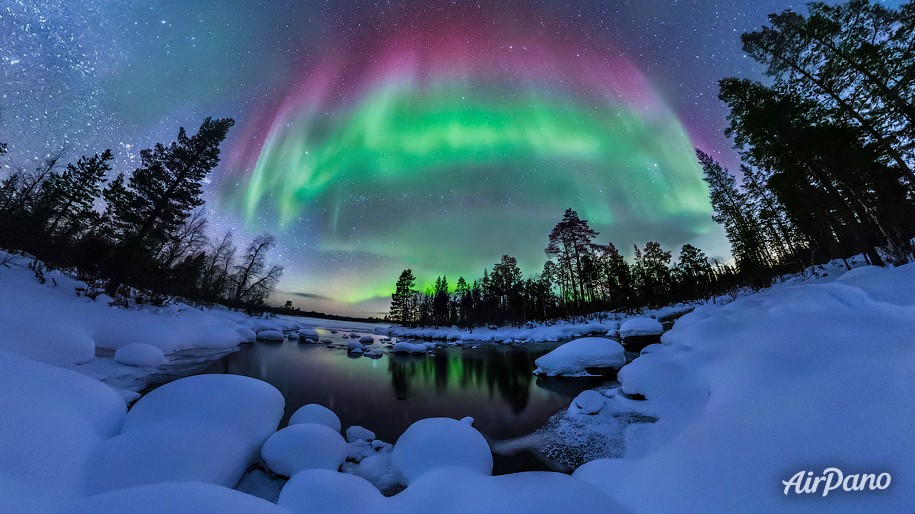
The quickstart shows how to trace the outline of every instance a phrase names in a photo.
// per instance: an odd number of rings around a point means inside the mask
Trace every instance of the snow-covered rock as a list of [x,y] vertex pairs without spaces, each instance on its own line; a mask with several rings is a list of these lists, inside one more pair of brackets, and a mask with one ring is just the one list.
[[358,341],[361,343],[366,344],[370,344],[374,343],[374,338],[370,335],[364,335],[360,337]]
[[533,372],[538,375],[580,377],[590,375],[585,368],[618,368],[626,365],[625,351],[619,343],[608,338],[588,337],[570,341],[558,347],[535,361],[537,367]]
[[488,474],[492,472],[493,461],[491,451],[487,442],[477,430],[467,424],[451,418],[427,418],[414,423],[403,433],[395,444],[392,455],[392,462],[403,474],[410,484],[428,471],[442,467],[466,467],[482,474]]
[[310,328],[303,328],[298,331],[298,335],[299,339],[310,339],[313,341],[318,341],[320,338],[319,334],[316,329]]
[[292,512],[305,514],[314,513],[330,514],[335,513],[370,513],[383,512],[386,501],[382,495],[371,483],[357,476],[321,469],[308,469],[298,473],[289,480],[282,489],[277,504]]
[[257,339],[261,340],[270,341],[284,341],[285,337],[282,331],[269,329],[257,332]]
[[339,433],[342,426],[338,416],[331,410],[319,404],[306,404],[295,411],[289,419],[289,425],[304,423],[312,423],[324,425]]
[[352,426],[346,429],[346,440],[348,443],[352,443],[358,440],[362,440],[370,442],[376,439],[375,433],[361,426]]
[[575,398],[570,406],[569,412],[591,415],[598,413],[603,409],[607,399],[603,395],[596,391],[592,390],[586,390],[581,393]]
[[353,352],[358,350],[360,353],[364,351],[366,347],[362,343],[354,339],[352,339],[347,342],[347,347],[348,351]]
[[254,331],[247,327],[240,327],[236,329],[236,333],[240,336],[240,342],[248,343],[252,343],[256,341],[257,335]]
[[186,480],[211,483],[228,487],[234,486],[257,456],[262,443],[275,429],[283,413],[284,398],[274,387],[262,381],[244,376],[211,374],[187,377],[161,386],[138,400],[126,415],[120,435],[103,441],[92,453],[86,464],[85,490],[92,494],[151,483]]
[[114,358],[117,362],[128,365],[137,366],[157,366],[161,364],[165,361],[165,356],[161,349],[151,345],[143,343],[132,343],[120,347],[115,351]]
[[62,504],[84,494],[83,481],[86,463],[95,448],[106,439],[117,434],[125,417],[126,405],[119,395],[109,386],[74,371],[59,368],[0,351],[0,461],[0,512],[30,512],[53,511]]
[[413,343],[401,341],[394,344],[392,350],[393,353],[407,353],[418,354],[425,353],[431,348],[425,343]]
[[287,427],[271,435],[264,444],[261,451],[261,456],[269,468],[276,473],[286,476],[292,476],[305,469],[321,468],[336,471],[346,458],[346,443],[340,433],[322,424],[308,423],[299,423]]
[[626,320],[619,328],[619,333],[622,338],[626,338],[640,336],[650,336],[663,334],[664,330],[662,324],[655,319],[644,317],[637,317]]

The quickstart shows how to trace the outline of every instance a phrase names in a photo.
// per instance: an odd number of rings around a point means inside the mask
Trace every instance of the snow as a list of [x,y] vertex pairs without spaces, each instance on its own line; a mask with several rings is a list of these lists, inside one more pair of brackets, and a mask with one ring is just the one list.
[[416,354],[425,353],[435,346],[430,343],[413,343],[401,341],[394,344],[392,348],[392,353],[409,353]]
[[606,397],[594,390],[586,390],[581,393],[575,398],[570,406],[571,411],[588,415],[598,414],[604,406],[606,402]]
[[[619,394],[608,400],[600,415],[609,410],[634,411],[657,417],[657,422],[630,425],[623,458],[593,461],[576,470],[575,476],[605,490],[629,509],[644,511],[861,511],[908,511],[915,502],[915,487],[897,486],[895,482],[915,475],[915,449],[899,442],[915,439],[915,391],[910,385],[915,379],[915,347],[911,344],[915,309],[915,264],[894,268],[865,267],[846,272],[835,266],[818,277],[793,279],[725,305],[704,305],[679,320],[662,338],[662,345],[644,354],[618,372],[623,393],[644,395],[646,401],[635,401]],[[832,465],[847,473],[892,473],[893,485],[885,491],[832,494],[827,498],[783,493],[783,483],[800,470],[809,470],[816,476]]]
[[[111,299],[101,294],[94,301],[84,295],[87,284],[59,271],[45,271],[45,283],[39,283],[28,266],[33,260],[0,251],[0,287],[0,351],[9,351],[41,362],[72,367],[95,360],[98,349],[116,350],[126,344],[147,344],[158,348],[166,355],[190,348],[235,349],[239,343],[255,341],[255,331],[296,329],[302,323],[281,318],[254,318],[220,307],[206,308],[174,303],[159,307],[130,301],[131,307],[125,308],[109,305]],[[116,367],[111,367],[110,373],[119,373]]]
[[285,337],[282,331],[269,329],[257,332],[257,339],[268,341],[284,341]]
[[47,511],[58,505],[81,496],[84,468],[94,448],[105,439],[118,433],[126,413],[126,406],[120,395],[108,386],[73,371],[59,368],[0,351],[0,458],[0,512]]
[[87,462],[86,492],[92,494],[152,483],[187,480],[211,483],[228,487],[234,486],[257,456],[262,443],[275,430],[283,412],[284,398],[273,386],[252,378],[234,375],[198,375],[177,380],[157,388],[138,400],[127,414],[120,434],[100,443]]
[[619,368],[626,364],[624,348],[617,342],[608,338],[588,337],[570,341],[558,347],[535,361],[537,367],[533,372],[538,375],[579,377],[590,376],[585,368]]
[[158,483],[123,489],[89,497],[76,503],[61,511],[66,514],[119,514],[128,512],[132,514],[160,514],[164,513],[187,514],[210,512],[224,514],[289,514],[289,511],[270,502],[229,488],[199,482],[183,481]]
[[128,365],[137,366],[157,366],[165,362],[165,356],[161,349],[151,345],[142,343],[132,343],[120,347],[115,351],[114,358],[117,362]]
[[500,514],[511,512],[561,513],[616,513],[625,511],[599,489],[583,481],[564,474],[551,472],[527,472],[491,477],[466,468],[445,468],[429,471],[399,494],[389,499],[387,512],[483,513]]
[[291,425],[302,423],[312,423],[324,425],[337,432],[340,432],[342,426],[338,416],[331,410],[319,404],[306,404],[295,411],[291,416],[288,424]]
[[303,328],[298,331],[298,339],[310,339],[317,342],[320,338],[319,333],[313,328]]
[[349,444],[361,439],[370,442],[374,440],[376,436],[375,433],[361,426],[352,426],[346,429],[346,440]]
[[480,433],[468,424],[449,418],[427,418],[414,423],[403,433],[395,444],[392,455],[392,462],[403,474],[410,484],[429,471],[444,466],[462,466],[487,475],[492,472],[493,460],[489,445]]
[[294,513],[318,513],[327,514],[335,512],[344,513],[378,513],[384,506],[385,498],[371,483],[357,476],[321,469],[310,469],[298,473],[290,479],[282,489],[277,504]]
[[340,434],[324,425],[311,423],[301,423],[286,427],[270,436],[261,448],[261,456],[271,471],[281,475],[292,476],[305,469],[321,468],[336,471],[346,458],[346,443]]
[[664,331],[662,324],[655,319],[644,317],[636,317],[629,319],[622,323],[619,329],[620,336],[624,338],[639,336],[661,335]]

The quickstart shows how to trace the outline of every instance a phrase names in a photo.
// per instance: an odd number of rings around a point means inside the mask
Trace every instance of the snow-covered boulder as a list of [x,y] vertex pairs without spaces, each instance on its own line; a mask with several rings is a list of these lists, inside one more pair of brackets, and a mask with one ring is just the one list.
[[342,426],[338,416],[331,410],[319,404],[306,404],[295,411],[289,419],[289,425],[305,423],[312,423],[324,425],[339,433]]
[[285,337],[281,330],[276,330],[268,329],[257,332],[257,339],[261,340],[270,341],[284,341]]
[[320,337],[316,329],[310,328],[303,328],[298,331],[298,335],[299,339],[310,339],[314,341],[319,341]]
[[277,504],[294,513],[360,513],[383,512],[386,500],[372,484],[360,477],[323,469],[308,469],[298,473],[287,482],[281,491]]
[[308,423],[301,423],[289,426],[271,435],[264,444],[261,450],[261,456],[269,468],[276,473],[286,476],[292,476],[302,470],[318,468],[336,471],[346,458],[346,443],[340,433],[322,424]]
[[374,338],[370,335],[364,335],[360,337],[358,341],[361,343],[366,344],[370,344],[374,343]]
[[164,422],[123,433],[104,441],[92,454],[87,464],[85,488],[88,493],[93,494],[160,482],[187,481],[204,482],[233,488],[252,461],[252,445],[228,427],[190,425],[178,422],[174,423]]
[[160,365],[166,360],[163,351],[157,347],[148,344],[140,343],[131,343],[120,347],[115,351],[114,358],[117,362],[128,365],[135,366],[156,366]]
[[586,337],[567,342],[535,361],[537,367],[533,372],[538,375],[578,377],[591,376],[585,368],[620,368],[626,364],[625,351],[619,343],[608,338]]
[[352,339],[347,342],[347,347],[348,351],[353,352],[358,350],[359,353],[361,353],[365,350],[365,346],[357,340]]
[[490,448],[484,437],[475,429],[467,424],[451,418],[426,418],[413,423],[400,437],[394,447],[392,454],[392,462],[403,474],[410,484],[428,471],[443,467],[465,467],[486,475],[492,472],[493,460]]
[[236,329],[236,333],[240,336],[240,342],[245,343],[251,343],[255,342],[257,338],[257,334],[251,329],[247,327],[240,327]]
[[26,358],[0,351],[0,461],[0,512],[47,512],[56,510],[51,504],[84,494],[82,484],[86,460],[97,445],[118,432],[126,413],[125,402],[111,387],[77,372],[39,363]]
[[262,381],[244,376],[210,374],[184,378],[159,387],[137,401],[125,418],[120,435],[104,440],[92,453],[86,464],[84,490],[91,494],[152,483],[185,480],[211,483],[228,487],[234,486],[257,456],[264,439],[274,432],[283,413],[284,399],[274,387]]
[[401,341],[394,344],[392,350],[393,353],[400,353],[417,354],[426,353],[430,348],[424,343],[413,343]]
[[569,412],[575,414],[579,413],[589,415],[596,414],[602,410],[607,400],[603,395],[596,391],[592,390],[585,390],[575,398],[569,408]]
[[640,336],[653,336],[663,334],[664,330],[662,324],[655,319],[644,317],[637,317],[626,320],[620,327],[619,332],[622,338],[626,338]]
[[358,440],[371,441],[375,440],[375,433],[361,426],[352,426],[346,429],[346,440],[348,443],[352,443]]

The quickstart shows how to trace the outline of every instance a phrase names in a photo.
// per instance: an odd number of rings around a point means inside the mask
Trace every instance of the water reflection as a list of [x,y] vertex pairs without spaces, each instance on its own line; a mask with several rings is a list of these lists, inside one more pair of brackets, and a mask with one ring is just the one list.
[[277,387],[286,397],[286,418],[300,406],[307,403],[318,403],[328,406],[339,415],[344,426],[361,425],[373,430],[384,440],[393,441],[413,422],[426,417],[443,416],[457,418],[473,416],[478,429],[490,438],[498,439],[521,436],[535,430],[583,389],[597,387],[601,382],[573,381],[539,378],[532,375],[536,358],[554,348],[556,343],[518,347],[484,345],[477,349],[454,347],[438,349],[431,355],[409,355],[387,354],[379,359],[349,356],[344,349],[290,342],[279,344],[257,344],[226,357],[208,371],[247,375],[267,381]]

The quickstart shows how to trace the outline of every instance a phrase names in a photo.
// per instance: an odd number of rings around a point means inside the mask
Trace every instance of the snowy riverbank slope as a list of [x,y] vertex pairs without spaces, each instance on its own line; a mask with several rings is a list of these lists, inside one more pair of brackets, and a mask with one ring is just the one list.
[[[864,267],[843,274],[836,268],[825,278],[792,280],[724,306],[706,305],[678,320],[675,327],[619,373],[622,393],[645,396],[645,402],[610,393],[604,408],[610,411],[637,412],[658,418],[657,422],[630,425],[626,434],[625,458],[591,461],[574,474],[604,489],[625,506],[643,512],[735,512],[834,511],[903,512],[915,506],[915,372],[915,264],[892,269]],[[783,485],[799,472],[819,478],[831,466],[847,475],[889,473],[893,482],[884,490],[844,491],[842,485],[823,496],[827,482],[821,481],[816,493],[799,494]]]

